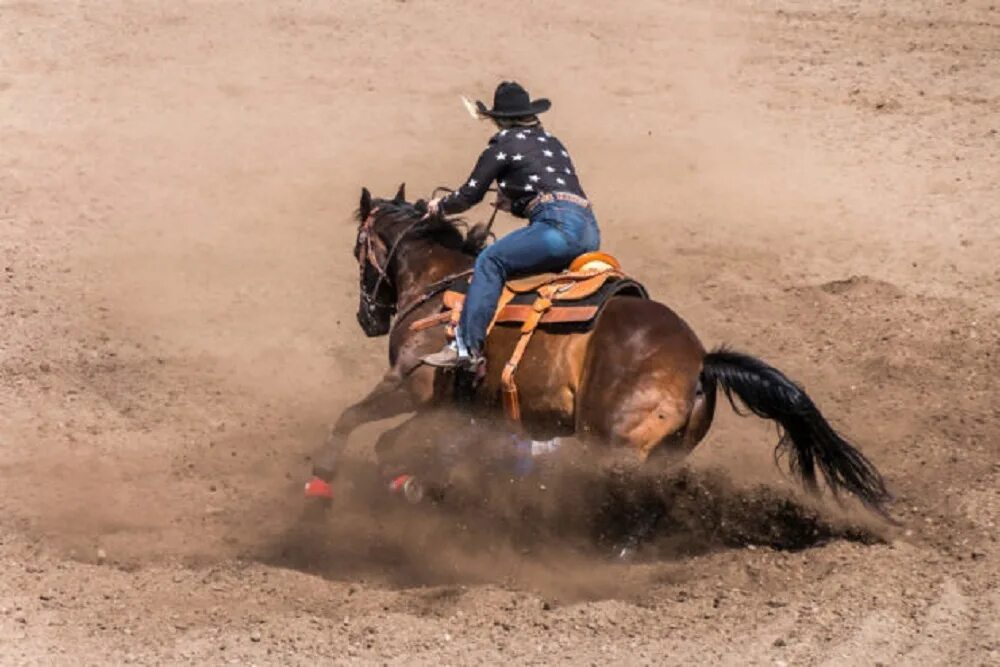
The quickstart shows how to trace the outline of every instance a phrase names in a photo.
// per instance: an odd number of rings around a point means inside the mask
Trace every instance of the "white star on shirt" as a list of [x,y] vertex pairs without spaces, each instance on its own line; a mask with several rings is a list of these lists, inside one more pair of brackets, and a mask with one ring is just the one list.
[[555,169],[551,166],[546,166],[545,168],[547,172],[552,173],[554,173]]
[[533,188],[530,184],[526,184],[524,187],[524,190],[527,191],[532,191],[533,189]]
[[469,187],[475,188],[477,184],[477,181],[474,179],[470,179],[470,180],[468,183]]
[[567,175],[571,175],[572,173],[571,169],[569,169],[568,167],[564,170]]
[[518,161],[522,160],[523,156],[524,155],[518,154],[516,154],[512,157],[513,161]]
[[547,149],[545,150],[543,150],[543,154],[547,157],[553,157],[553,152]]
[[516,138],[522,140],[526,139],[526,135],[522,133],[519,133],[515,135]]
[[569,157],[569,156],[566,150],[561,150],[561,155],[564,157]]
[[547,142],[547,141],[546,137],[540,136],[536,139],[540,142]]
[[529,176],[529,180],[533,182],[538,182],[541,178],[537,175],[533,174]]
[[504,129],[499,132],[499,136],[503,137],[504,136],[508,133],[508,130]]
[[506,182],[504,181],[502,181],[498,183],[498,184],[501,189],[506,187]]
[[501,160],[501,161],[506,159],[507,155],[501,151],[497,153],[496,158],[497,160]]
[[564,185],[565,183],[564,179],[560,178],[557,178],[556,180],[560,185]]

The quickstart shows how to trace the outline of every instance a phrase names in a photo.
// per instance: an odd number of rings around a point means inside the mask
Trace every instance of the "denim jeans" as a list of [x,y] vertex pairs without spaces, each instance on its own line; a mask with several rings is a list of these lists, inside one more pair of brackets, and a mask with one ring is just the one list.
[[475,263],[473,278],[467,293],[458,328],[459,345],[473,353],[479,353],[483,350],[487,329],[493,317],[504,283],[508,278],[537,273],[562,271],[579,255],[597,250],[600,244],[600,235],[595,217],[590,210],[570,202],[556,201],[537,206],[533,212],[528,226],[516,230],[487,247],[478,257]]

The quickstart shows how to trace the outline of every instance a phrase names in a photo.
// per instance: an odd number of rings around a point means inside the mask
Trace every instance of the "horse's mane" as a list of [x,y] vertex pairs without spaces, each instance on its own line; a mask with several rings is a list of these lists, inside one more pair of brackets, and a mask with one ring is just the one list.
[[[464,234],[462,228],[468,229],[468,224],[461,218],[448,218],[444,216],[432,216],[426,219],[422,219],[426,211],[422,201],[417,203],[399,202],[391,200],[377,200],[372,203],[378,207],[377,219],[380,223],[399,228],[399,233],[406,229],[406,237],[412,239],[426,239],[444,247],[459,251],[474,257],[482,250],[483,242],[474,235]],[[359,223],[363,217],[360,210],[355,213]]]

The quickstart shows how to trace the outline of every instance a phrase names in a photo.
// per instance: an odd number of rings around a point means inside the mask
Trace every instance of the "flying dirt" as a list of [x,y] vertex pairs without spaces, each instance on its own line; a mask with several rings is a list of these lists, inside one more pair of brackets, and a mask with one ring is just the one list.
[[[913,0],[871,7],[847,2],[590,2],[522,7],[434,1],[236,2],[221,3],[0,2],[0,562],[0,664],[350,663],[869,664],[1000,663],[998,388],[1000,80],[995,74],[1000,7],[984,0],[947,4]],[[710,434],[678,469],[652,481],[667,511],[634,564],[613,564],[600,547],[622,519],[591,468],[538,461],[532,484],[471,478],[454,500],[409,505],[379,484],[372,446],[397,420],[365,425],[348,439],[332,509],[319,529],[299,524],[303,479],[335,416],[369,390],[386,368],[384,340],[366,338],[355,320],[358,296],[354,211],[361,185],[389,194],[405,179],[412,199],[464,178],[488,134],[462,108],[461,95],[484,99],[504,79],[516,79],[553,102],[544,122],[569,146],[601,223],[603,248],[710,343],[752,351],[803,385],[830,421],[885,477],[897,526],[881,524],[851,504],[809,497],[772,462],[773,427],[720,410]],[[520,222],[501,214],[496,231],[506,234]],[[486,206],[469,212],[471,222],[489,218]]]

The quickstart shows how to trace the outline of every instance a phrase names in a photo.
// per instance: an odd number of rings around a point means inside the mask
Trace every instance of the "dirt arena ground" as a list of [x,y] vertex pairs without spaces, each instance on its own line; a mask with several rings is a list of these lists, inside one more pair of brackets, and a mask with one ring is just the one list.
[[[512,2],[421,0],[84,2],[0,1],[0,664],[198,663],[833,664],[1000,664],[1000,410],[997,405],[1000,364],[1000,4],[993,0]],[[412,196],[463,180],[489,132],[461,110],[460,93],[488,99],[497,80],[512,77],[555,102],[545,123],[570,146],[602,223],[605,244],[659,297],[684,315],[709,347],[723,342],[762,357],[803,383],[834,423],[859,443],[891,481],[900,528],[878,531],[884,541],[859,539],[856,516],[810,504],[771,466],[772,428],[724,410],[676,484],[677,508],[645,559],[629,567],[607,564],[582,548],[520,549],[500,534],[447,514],[421,521],[371,510],[343,479],[336,514],[309,550],[290,532],[310,454],[336,412],[362,395],[384,369],[384,340],[365,340],[353,320],[357,296],[351,218],[362,184],[386,196],[405,180]],[[362,462],[378,427],[354,437],[350,451]]]

